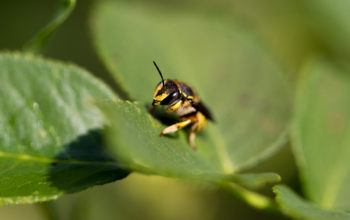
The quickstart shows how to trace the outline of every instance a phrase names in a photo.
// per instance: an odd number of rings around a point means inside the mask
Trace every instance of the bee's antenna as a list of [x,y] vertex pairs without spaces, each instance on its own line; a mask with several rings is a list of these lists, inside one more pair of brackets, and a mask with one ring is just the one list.
[[162,81],[162,84],[164,88],[164,79],[160,70],[155,61],[153,61],[153,63],[157,69],[161,77]]

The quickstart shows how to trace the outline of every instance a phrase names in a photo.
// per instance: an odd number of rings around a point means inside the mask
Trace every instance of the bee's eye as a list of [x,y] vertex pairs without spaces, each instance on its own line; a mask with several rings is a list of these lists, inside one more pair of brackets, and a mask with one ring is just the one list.
[[173,98],[177,98],[179,93],[178,92],[174,92],[169,95]]
[[178,91],[174,91],[176,92],[173,92],[167,96],[164,100],[162,100],[160,104],[163,105],[169,105],[173,103],[180,98],[180,95]]

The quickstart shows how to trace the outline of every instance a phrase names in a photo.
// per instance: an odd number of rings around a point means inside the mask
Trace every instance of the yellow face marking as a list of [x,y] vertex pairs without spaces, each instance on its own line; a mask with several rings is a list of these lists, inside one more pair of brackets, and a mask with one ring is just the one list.
[[154,98],[159,91],[160,89],[161,91],[162,86],[163,85],[159,84],[156,89],[153,96]]
[[159,95],[157,95],[159,91],[163,88],[163,85],[161,84],[159,84],[156,89],[153,96],[153,98],[154,102],[155,100],[154,105],[159,105],[161,101],[165,99],[169,94],[165,93],[163,93]]
[[160,102],[165,99],[168,95],[167,93],[163,93],[163,94],[156,96],[153,98],[155,101]]

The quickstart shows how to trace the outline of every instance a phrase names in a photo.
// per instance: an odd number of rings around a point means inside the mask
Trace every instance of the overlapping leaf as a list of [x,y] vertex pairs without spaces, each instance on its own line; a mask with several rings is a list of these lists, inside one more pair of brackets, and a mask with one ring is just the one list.
[[68,64],[62,64],[31,56],[17,53],[0,53],[0,60],[0,204],[31,203],[56,198],[64,192],[74,192],[94,185],[109,182],[123,177],[128,173],[118,167],[111,157],[104,151],[101,145],[101,138],[99,132],[103,124],[103,118],[100,112],[93,104],[94,100],[115,99],[115,95],[105,86],[81,68]]
[[297,195],[290,189],[287,186],[279,185],[274,187],[274,191],[277,195],[277,201],[280,205],[282,210],[288,215],[298,219],[317,220],[346,220],[350,219],[350,214],[343,211],[322,209],[323,208],[303,199]]
[[303,186],[306,197],[309,201],[302,199],[296,195],[289,189],[283,186],[278,186],[275,190],[278,202],[286,213],[294,217],[306,219],[350,219],[350,199],[350,191],[348,185],[350,178],[350,164],[349,160],[350,154],[350,131],[349,127],[350,119],[350,101],[349,97],[350,91],[350,75],[345,71],[325,59],[311,61],[306,67],[297,93],[295,125],[293,128],[293,144],[302,179]]
[[295,131],[294,137],[296,153],[301,171],[305,192],[308,198],[323,207],[339,209],[350,211],[350,191],[348,184],[350,177],[350,138],[350,129],[349,125],[350,121],[350,101],[349,97],[350,91],[350,78],[347,72],[340,69],[326,60],[321,60],[311,63],[305,70],[305,77],[298,91]]

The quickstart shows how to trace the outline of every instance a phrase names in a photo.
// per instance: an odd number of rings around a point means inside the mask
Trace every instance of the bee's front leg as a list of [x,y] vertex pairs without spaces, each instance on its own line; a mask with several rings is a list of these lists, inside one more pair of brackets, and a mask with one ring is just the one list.
[[164,129],[160,134],[161,137],[162,135],[175,132],[180,129],[185,127],[191,123],[191,120],[189,119],[181,122],[179,122],[174,124]]
[[189,137],[189,141],[190,145],[195,152],[197,149],[196,145],[195,144],[196,129],[198,128],[198,122],[194,123],[190,129]]
[[154,105],[150,105],[148,109],[148,112],[151,113],[152,113],[155,108],[155,106]]

